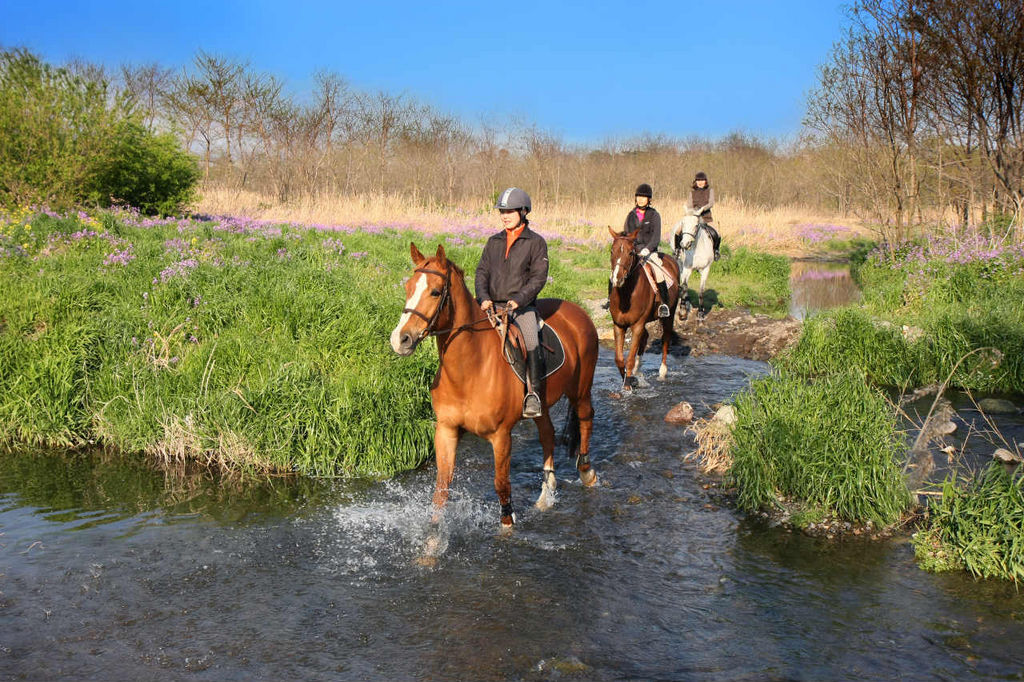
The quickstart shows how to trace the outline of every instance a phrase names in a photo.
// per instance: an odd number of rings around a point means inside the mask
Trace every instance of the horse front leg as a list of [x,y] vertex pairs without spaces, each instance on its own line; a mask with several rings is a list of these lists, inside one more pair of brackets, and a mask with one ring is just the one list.
[[449,491],[453,476],[457,446],[461,432],[459,428],[439,422],[435,428],[435,436],[434,440],[437,466],[437,475],[433,500],[433,512],[431,522],[431,530],[427,538],[423,556],[419,560],[420,564],[431,566],[435,564],[438,556],[443,550],[445,545],[440,529],[444,509],[449,496]]
[[449,496],[449,490],[453,477],[457,446],[460,434],[458,427],[438,422],[435,428],[435,436],[434,440],[437,469],[437,475],[433,500],[434,511],[433,522],[438,523]]
[[510,428],[506,429],[502,428],[495,432],[489,439],[493,450],[495,474],[494,479],[494,485],[501,508],[501,527],[508,529],[514,525],[516,518],[511,499],[510,464],[510,452],[511,448],[510,435]]
[[691,270],[684,270],[680,280],[680,296],[679,300],[681,304],[680,309],[682,322],[687,320],[692,306],[689,299],[688,290],[688,283]]
[[624,344],[625,342],[625,330],[617,325],[613,327],[615,346],[615,361],[622,377],[625,378]]
[[635,375],[638,371],[641,363],[641,357],[646,345],[647,336],[645,324],[643,319],[642,319],[632,327],[632,339],[628,356],[625,362],[625,370],[623,386],[624,390],[630,390],[638,385],[638,381]]
[[542,416],[534,419],[543,451],[543,469],[542,490],[535,504],[538,509],[545,510],[549,509],[556,502],[556,494],[557,480],[555,475],[554,454],[554,446],[555,438],[554,429],[549,415],[546,411]]
[[708,267],[701,271],[701,276],[699,293],[698,298],[698,322],[703,322],[706,316],[704,308],[704,295],[710,267]]

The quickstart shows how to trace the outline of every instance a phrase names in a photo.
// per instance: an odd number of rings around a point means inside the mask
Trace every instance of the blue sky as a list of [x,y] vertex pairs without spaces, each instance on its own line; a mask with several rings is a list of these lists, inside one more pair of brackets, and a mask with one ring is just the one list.
[[843,26],[842,3],[825,0],[777,0],[691,3],[523,2],[505,4],[383,1],[198,2],[194,0],[60,2],[1,0],[0,5],[0,46],[26,46],[55,63],[74,57],[111,65],[152,62],[178,67],[187,64],[198,49],[251,62],[254,67],[285,79],[293,93],[304,94],[316,69],[336,70],[358,89],[405,93],[472,123],[518,118],[574,142],[586,143],[647,133],[715,138],[734,131],[785,138],[799,132],[806,95],[816,84],[818,66],[825,61]]

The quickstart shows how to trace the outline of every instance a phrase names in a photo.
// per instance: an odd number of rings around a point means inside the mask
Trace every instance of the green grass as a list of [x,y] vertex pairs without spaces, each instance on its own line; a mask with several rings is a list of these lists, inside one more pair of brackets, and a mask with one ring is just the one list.
[[738,420],[733,430],[733,464],[729,474],[738,487],[738,506],[748,511],[778,507],[783,500],[802,502],[807,518],[829,516],[853,522],[871,521],[882,527],[896,522],[912,501],[901,474],[902,456],[907,447],[897,429],[894,413],[881,394],[854,371],[809,381],[794,373],[777,373],[752,383],[748,391],[738,394],[735,405]]
[[979,578],[1000,578],[1019,582],[1024,580],[1024,469],[1018,468],[1015,473],[1009,473],[1001,463],[993,462],[964,488],[951,479],[943,485],[942,498],[929,507],[927,527],[914,535],[913,544],[920,567],[933,572],[964,570]]
[[[753,311],[782,317],[787,313],[790,295],[789,280],[790,269],[789,260],[785,257],[752,251],[743,247],[733,251],[727,246],[723,246],[721,260],[711,266],[707,288],[714,291],[717,305],[727,308],[747,308]],[[695,272],[691,275],[689,293],[692,304],[696,306],[698,299],[699,273]],[[706,306],[709,299],[706,292]]]

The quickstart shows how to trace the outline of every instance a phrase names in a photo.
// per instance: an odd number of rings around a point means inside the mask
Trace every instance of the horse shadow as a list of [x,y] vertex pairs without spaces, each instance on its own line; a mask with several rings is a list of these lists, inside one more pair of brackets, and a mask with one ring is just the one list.
[[[676,327],[680,322],[677,316],[673,324],[669,353],[675,357],[685,357],[691,354],[692,346],[686,343],[686,338]],[[723,307],[720,302],[718,292],[714,289],[706,289],[704,295],[704,308],[707,315],[716,307]],[[697,313],[698,291],[691,289],[688,293],[693,309],[690,314],[691,316],[685,324],[689,324]],[[661,345],[661,336],[655,338],[652,334],[646,353],[655,352]],[[679,309],[683,305],[683,301],[679,300]]]
[[[710,312],[715,306],[722,307],[719,301],[719,295],[716,289],[710,288],[706,288],[704,294],[704,298],[705,312]],[[687,297],[690,301],[695,313],[697,308],[699,293],[698,289],[690,287]],[[683,306],[683,300],[680,300],[679,306]]]

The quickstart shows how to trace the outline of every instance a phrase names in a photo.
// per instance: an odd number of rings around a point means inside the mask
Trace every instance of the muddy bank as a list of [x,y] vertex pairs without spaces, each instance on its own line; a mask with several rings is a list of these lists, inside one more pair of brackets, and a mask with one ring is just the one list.
[[[763,361],[771,359],[798,340],[802,325],[801,321],[790,316],[780,319],[764,315],[753,314],[744,309],[724,309],[716,308],[711,311],[702,323],[697,323],[695,311],[686,322],[676,318],[673,328],[677,336],[672,352],[695,356],[718,354]],[[611,345],[614,339],[612,322],[608,311],[601,308],[602,300],[587,301],[587,303],[602,343]],[[648,330],[652,339],[661,339],[660,324],[655,322],[648,325]]]

